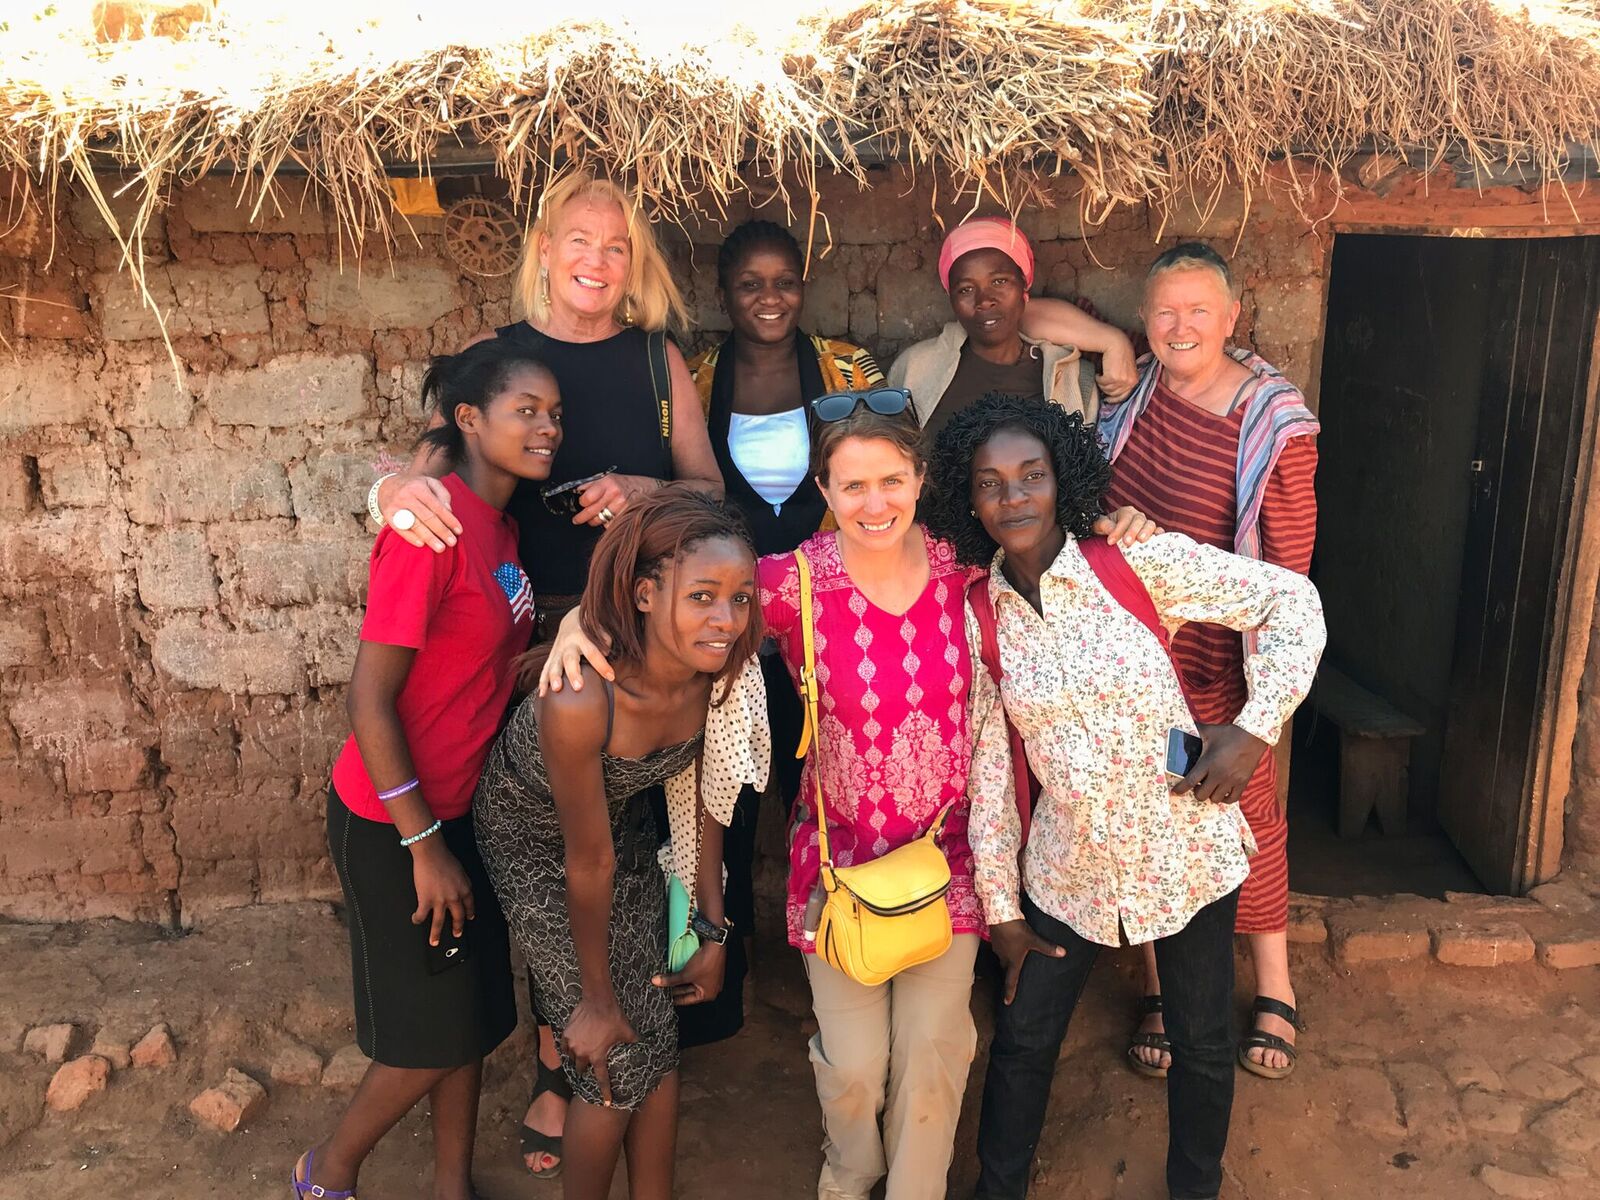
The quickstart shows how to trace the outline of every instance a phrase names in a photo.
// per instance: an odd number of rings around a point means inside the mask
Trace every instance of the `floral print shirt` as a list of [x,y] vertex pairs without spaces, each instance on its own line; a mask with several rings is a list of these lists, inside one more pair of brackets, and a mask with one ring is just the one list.
[[[786,917],[790,944],[806,952],[815,949],[803,936],[803,912],[820,869],[813,779],[819,776],[829,819],[830,853],[839,867],[871,861],[924,835],[942,809],[952,807],[939,839],[953,874],[946,899],[955,933],[987,933],[983,912],[973,888],[971,854],[967,839],[967,775],[972,743],[968,720],[973,663],[961,631],[967,585],[982,573],[959,565],[950,546],[923,533],[931,573],[926,587],[905,614],[892,614],[871,603],[850,579],[841,561],[835,532],[818,533],[803,544],[812,573],[815,648],[820,698],[820,738],[808,755],[792,817]],[[761,558],[758,567],[760,599],[768,633],[776,639],[784,664],[796,682],[804,661],[796,556],[791,553]],[[774,753],[793,753],[793,747],[774,747]]]
[[[976,744],[969,782],[975,884],[990,924],[1021,918],[1019,887],[1041,908],[1092,942],[1118,946],[1120,928],[1134,945],[1169,936],[1183,929],[1197,911],[1242,884],[1256,846],[1237,804],[1216,804],[1172,793],[1164,771],[1168,729],[1195,730],[1169,656],[1153,633],[1107,592],[1071,537],[1041,580],[1042,616],[1005,581],[998,553],[989,576],[1003,676],[998,692],[986,669],[975,671],[972,722]],[[1311,686],[1326,636],[1320,600],[1309,579],[1169,532],[1123,552],[1169,632],[1192,620],[1257,631],[1258,649],[1245,666],[1250,696],[1234,723],[1270,744]],[[1002,701],[1023,739],[1041,789],[1019,875],[1020,830]],[[966,627],[972,658],[979,661],[980,634],[969,608]]]

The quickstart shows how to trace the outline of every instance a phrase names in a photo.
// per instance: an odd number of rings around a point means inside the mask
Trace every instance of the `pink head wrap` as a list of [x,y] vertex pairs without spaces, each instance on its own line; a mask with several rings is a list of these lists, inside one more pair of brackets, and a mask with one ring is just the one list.
[[950,231],[942,246],[938,261],[939,278],[946,291],[950,288],[950,274],[953,264],[965,254],[978,249],[995,249],[1012,259],[1021,272],[1026,288],[1031,288],[1034,281],[1034,252],[1026,235],[1011,221],[1002,217],[977,217],[962,223]]

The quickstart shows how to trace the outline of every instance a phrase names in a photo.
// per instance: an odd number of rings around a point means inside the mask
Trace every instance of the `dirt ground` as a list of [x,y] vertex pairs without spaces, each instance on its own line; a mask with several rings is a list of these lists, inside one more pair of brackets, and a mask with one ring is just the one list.
[[[328,1057],[351,1042],[346,945],[339,919],[324,905],[263,906],[230,914],[185,937],[119,923],[0,926],[0,1196],[92,1200],[219,1196],[285,1200],[290,1162],[337,1116],[344,1093],[322,1086],[291,1086],[271,1080],[272,1060],[295,1042]],[[1296,948],[1298,986],[1308,1029],[1298,1072],[1276,1084],[1240,1073],[1224,1195],[1237,1200],[1527,1197],[1590,1198],[1600,1187],[1600,968],[1557,972],[1530,964],[1473,971],[1427,961],[1337,970],[1317,947]],[[736,1039],[686,1055],[678,1194],[711,1200],[813,1196],[821,1130],[805,1048],[807,999],[796,956],[779,944],[760,945],[747,1027]],[[1156,1200],[1163,1197],[1164,1085],[1133,1076],[1120,1063],[1133,993],[1131,959],[1107,954],[1098,965],[1060,1061],[1032,1195],[1066,1200]],[[53,1067],[19,1048],[26,1027],[64,1020],[79,1025],[72,1054],[84,1053],[96,1036],[127,1044],[164,1019],[177,1037],[179,1062],[162,1070],[118,1069],[107,1090],[73,1113],[40,1115]],[[527,1086],[520,1068],[528,1047],[520,1035],[493,1058],[480,1131],[479,1186],[487,1200],[558,1198],[560,1184],[534,1181],[521,1172],[514,1134]],[[363,1177],[362,1200],[417,1196],[430,1159],[425,1117],[416,1112],[380,1146]],[[233,1065],[256,1077],[271,1094],[266,1112],[230,1136],[196,1125],[186,1103]],[[984,1049],[979,1047],[952,1170],[950,1195],[970,1196],[974,1179],[973,1140]],[[981,1030],[988,1028],[992,982],[981,979],[974,995]]]

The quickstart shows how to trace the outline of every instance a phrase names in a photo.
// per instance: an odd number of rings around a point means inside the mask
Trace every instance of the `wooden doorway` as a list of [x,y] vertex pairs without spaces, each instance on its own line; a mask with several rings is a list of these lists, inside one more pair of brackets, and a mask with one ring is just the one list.
[[1490,240],[1341,233],[1333,251],[1320,407],[1319,536],[1313,571],[1328,610],[1330,662],[1377,695],[1415,717],[1427,730],[1412,746],[1408,791],[1410,827],[1443,830],[1488,890],[1518,894],[1553,871],[1550,812],[1564,801],[1564,776],[1549,767],[1568,692],[1576,700],[1569,649],[1575,621],[1587,631],[1595,584],[1581,546],[1592,454],[1593,345],[1600,302],[1600,237],[1563,237]]

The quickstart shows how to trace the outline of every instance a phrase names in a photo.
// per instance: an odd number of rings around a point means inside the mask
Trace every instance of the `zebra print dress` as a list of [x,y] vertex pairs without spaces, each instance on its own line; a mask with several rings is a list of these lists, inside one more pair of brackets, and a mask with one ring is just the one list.
[[[528,965],[536,1011],[549,1020],[558,1040],[582,996],[579,967],[566,901],[564,844],[539,739],[535,704],[531,697],[518,706],[489,754],[473,803],[473,816],[481,854],[510,928]],[[612,981],[619,1006],[639,1041],[614,1047],[606,1061],[614,1107],[636,1109],[677,1065],[677,1017],[670,997],[650,982],[666,959],[664,877],[655,857],[659,839],[648,796],[639,795],[691,765],[700,749],[703,732],[689,740],[634,760],[602,754],[604,787],[616,856],[609,940]],[[594,1074],[579,1075],[563,1053],[563,1069],[576,1095],[597,1106],[603,1102]],[[609,704],[614,703],[610,684],[606,685]]]

